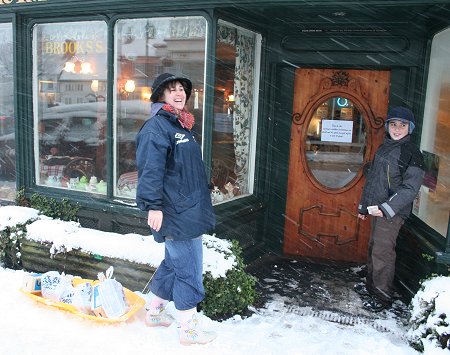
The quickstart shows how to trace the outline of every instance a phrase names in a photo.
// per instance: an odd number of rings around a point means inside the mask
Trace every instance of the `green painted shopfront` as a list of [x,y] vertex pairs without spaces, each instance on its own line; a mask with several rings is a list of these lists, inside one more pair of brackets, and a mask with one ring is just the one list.
[[196,118],[195,127],[209,178],[214,188],[210,193],[219,222],[213,232],[219,237],[239,240],[247,262],[267,253],[308,258],[363,263],[366,259],[370,226],[357,219],[357,206],[364,182],[364,170],[384,137],[384,120],[390,106],[409,106],[418,121],[412,138],[425,157],[426,176],[411,213],[398,238],[397,278],[406,294],[413,295],[423,275],[448,269],[450,262],[449,213],[450,199],[450,0],[383,0],[337,1],[329,0],[153,1],[135,0],[0,0],[0,205],[14,204],[19,190],[27,196],[37,193],[59,200],[65,198],[82,206],[77,215],[83,227],[119,233],[149,234],[145,215],[135,206],[136,181],[135,136],[151,111],[151,86],[155,77],[165,71],[190,77],[194,85],[188,108]]

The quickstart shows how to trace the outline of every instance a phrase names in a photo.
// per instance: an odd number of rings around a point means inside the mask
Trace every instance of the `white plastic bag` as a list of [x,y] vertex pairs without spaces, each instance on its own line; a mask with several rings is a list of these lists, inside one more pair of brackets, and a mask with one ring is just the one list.
[[59,272],[55,271],[50,271],[45,273],[41,277],[41,291],[42,297],[50,299],[54,301],[59,302],[63,294],[67,294],[72,288],[71,277],[69,276],[59,274]]
[[82,313],[89,314],[91,310],[92,285],[88,282],[81,283],[75,287],[72,284],[73,276],[58,273],[57,271],[49,271],[41,276],[41,293],[42,297],[50,299],[57,302],[61,302],[72,305]]
[[113,267],[107,269],[107,277],[102,272],[98,276],[100,283],[94,286],[93,293],[91,300],[91,308],[96,316],[110,318],[117,318],[128,312],[128,306],[122,285],[114,279],[112,279]]
[[60,301],[64,303],[73,305],[76,309],[85,314],[89,314],[91,310],[91,299],[93,290],[92,286],[88,281],[83,283],[79,284],[75,287],[68,288],[61,296]]

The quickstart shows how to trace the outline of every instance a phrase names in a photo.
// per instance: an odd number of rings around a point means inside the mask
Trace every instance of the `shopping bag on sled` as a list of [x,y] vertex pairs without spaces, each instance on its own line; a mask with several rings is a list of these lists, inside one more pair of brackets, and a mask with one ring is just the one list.
[[133,292],[125,288],[118,282],[111,278],[113,270],[112,267],[107,270],[107,278],[100,272],[98,280],[83,279],[68,275],[60,274],[54,270],[41,275],[39,274],[25,275],[21,290],[27,296],[41,303],[71,312],[80,317],[102,322],[112,323],[125,321],[131,317],[145,305],[145,300]]
[[114,318],[118,318],[127,312],[128,308],[127,302],[123,288],[119,282],[112,278],[113,268],[109,267],[106,273],[106,277],[102,272],[98,274],[99,283],[96,283],[93,288],[93,293],[91,299],[91,309],[97,317]]

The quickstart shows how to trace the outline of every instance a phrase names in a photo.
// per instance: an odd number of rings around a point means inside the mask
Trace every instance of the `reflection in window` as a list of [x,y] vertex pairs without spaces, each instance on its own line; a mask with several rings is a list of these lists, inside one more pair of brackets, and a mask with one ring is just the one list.
[[188,77],[193,82],[193,89],[191,97],[187,103],[187,108],[195,116],[196,122],[193,129],[197,135],[197,140],[201,145],[203,114],[203,100],[205,63],[206,21],[203,17],[172,17],[168,18],[150,18],[119,20],[115,28],[116,51],[115,55],[116,75],[115,81],[116,85],[114,120],[114,130],[115,144],[114,151],[115,195],[123,197],[134,198],[136,193],[137,177],[135,154],[135,136],[144,122],[150,116],[150,105],[151,87],[155,78],[160,74],[167,72]]
[[40,185],[106,194],[106,118],[107,38],[107,25],[100,21],[83,22],[41,24],[35,25],[33,29],[33,75],[34,95],[37,99],[34,109],[35,131],[35,140],[36,182]]
[[414,203],[413,213],[444,237],[448,236],[448,229],[450,205],[450,145],[448,137],[450,136],[450,69],[448,65],[448,59],[450,51],[450,28],[434,36],[431,49],[430,62],[421,141],[421,149],[424,156],[426,175],[418,197]]
[[0,23],[0,119],[0,199],[10,200],[14,200],[16,187],[15,158],[15,141],[13,83],[13,46],[12,25],[9,23]]
[[353,102],[346,98],[342,97],[333,97],[321,103],[316,110],[308,126],[307,135],[305,142],[306,148],[306,158],[310,171],[319,182],[327,188],[334,189],[343,187],[352,181],[358,173],[363,163],[366,142],[365,141],[365,130],[363,117]]
[[215,187],[212,193],[213,203],[219,203],[234,198],[251,194],[253,189],[253,176],[254,150],[258,101],[258,82],[260,46],[261,38],[259,34],[235,26],[220,20],[217,31],[214,111],[211,179]]

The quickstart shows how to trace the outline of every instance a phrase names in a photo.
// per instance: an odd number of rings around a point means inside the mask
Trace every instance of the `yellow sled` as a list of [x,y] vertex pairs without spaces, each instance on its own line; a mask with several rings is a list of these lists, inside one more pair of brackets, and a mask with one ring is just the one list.
[[[72,305],[61,302],[54,301],[46,298],[42,297],[40,293],[31,293],[21,288],[20,291],[32,299],[44,304],[61,309],[62,310],[68,311],[80,317],[100,322],[109,323],[114,323],[121,322],[125,321],[131,317],[145,305],[145,300],[141,297],[126,288],[123,288],[127,302],[128,306],[128,312],[119,317],[115,318],[105,318],[87,314],[81,312]],[[96,281],[88,279],[74,278],[72,281],[73,286],[77,286],[78,284],[88,282],[94,285],[100,281],[96,280]]]

